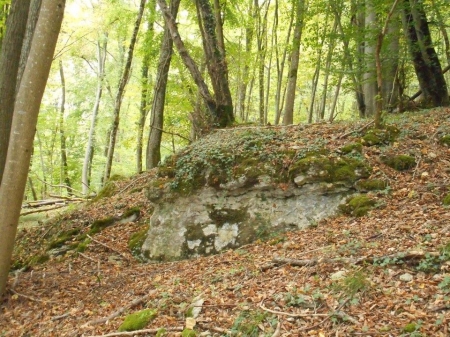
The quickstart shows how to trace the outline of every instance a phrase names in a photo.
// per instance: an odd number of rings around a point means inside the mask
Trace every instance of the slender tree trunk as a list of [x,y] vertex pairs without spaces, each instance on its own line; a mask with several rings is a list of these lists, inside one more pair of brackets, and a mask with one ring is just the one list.
[[105,34],[101,37],[102,41],[97,41],[97,60],[98,60],[96,97],[95,100],[91,118],[91,122],[88,139],[85,152],[82,171],[82,191],[83,195],[87,195],[89,192],[92,163],[94,154],[95,135],[95,131],[98,113],[99,113],[100,104],[103,91],[103,85],[105,74],[105,67],[107,51],[107,34]]
[[300,51],[301,38],[303,27],[303,23],[304,13],[305,9],[304,0],[300,0],[298,1],[294,1],[295,11],[296,15],[292,47],[292,51],[290,57],[290,68],[288,74],[288,79],[286,97],[286,102],[284,114],[283,119],[283,124],[288,125],[293,123],[293,114],[297,83],[298,67],[299,63]]
[[335,112],[339,95],[342,83],[343,78],[343,74],[341,73],[339,76],[338,82],[336,86],[334,97],[331,108],[330,109],[329,122],[333,122],[335,118]]
[[[334,53],[334,49],[336,40],[335,39],[337,27],[337,21],[335,18],[331,34],[329,37],[327,55],[325,65],[325,71],[323,87],[322,98],[319,111],[319,116],[322,121],[325,118],[326,104],[328,93],[328,86],[331,69],[332,57]],[[333,114],[331,111],[331,115]]]
[[[253,5],[253,0],[248,0],[248,13],[252,13],[251,14],[250,24],[249,22],[246,23],[245,32],[245,44],[244,67],[242,73],[242,78],[239,84],[238,103],[238,107],[239,115],[241,120],[245,120],[246,110],[248,108],[245,103],[247,90],[250,78],[250,68],[249,64],[251,63],[249,60],[251,53],[252,44],[254,33],[254,27],[255,11]],[[243,63],[241,61],[239,64]]]
[[311,99],[310,104],[308,118],[308,123],[312,123],[314,114],[314,106],[316,101],[316,97],[317,89],[319,78],[321,67],[321,63],[322,47],[319,51],[318,56],[318,60],[316,66],[315,72],[313,76],[312,83]]
[[374,116],[376,110],[377,98],[377,80],[375,60],[376,36],[374,33],[376,30],[377,22],[375,9],[372,3],[373,0],[365,0],[365,14],[364,37],[365,35],[363,51],[364,66],[365,70],[363,74],[363,85],[365,108],[365,117],[369,117]]
[[[276,21],[274,24],[273,32],[272,33],[275,38],[276,66],[277,64],[277,83],[275,97],[275,114],[274,125],[278,125],[280,121],[281,115],[283,108],[283,104],[285,95],[282,96],[282,87],[284,80],[284,73],[285,65],[287,54],[288,49],[283,47],[283,53],[280,61],[279,53],[277,27],[278,29],[278,12],[277,10],[275,15]],[[292,12],[290,16],[289,26],[288,27],[285,45],[288,45],[292,31],[293,24],[296,12]],[[275,8],[278,9],[278,6]],[[286,87],[284,92],[285,94]],[[278,4],[278,0],[276,3]]]
[[437,23],[441,32],[444,42],[445,52],[447,63],[447,65],[450,65],[450,40],[447,32],[447,28],[443,17],[439,8],[440,7],[436,5],[435,0],[431,0],[432,5],[437,19]]
[[155,36],[154,35],[154,25],[156,18],[156,0],[152,0],[149,6],[150,14],[147,23],[147,30],[144,43],[145,44],[145,48],[141,71],[141,99],[139,111],[138,131],[137,135],[136,158],[136,165],[137,173],[143,172],[143,138],[146,119],[150,108],[151,100],[151,96],[149,68],[154,48],[152,48]]
[[2,45],[0,57],[0,150],[0,186],[2,179],[5,165],[13,115],[16,88],[17,84],[17,77],[24,38],[27,24],[30,0],[13,0],[11,6],[11,11],[6,24],[7,24],[6,34]]
[[66,187],[68,195],[72,195],[71,183],[68,174],[67,154],[66,143],[65,129],[64,120],[65,107],[66,93],[66,89],[64,73],[62,61],[59,62],[59,67],[61,83],[61,99],[60,114],[59,125],[60,141],[61,163],[62,179]]
[[16,98],[12,124],[11,133],[3,179],[0,189],[0,209],[9,211],[0,212],[0,264],[0,294],[4,293],[6,286],[17,227],[23,197],[27,179],[39,109],[49,73],[62,21],[65,4],[65,0],[43,0],[38,21],[32,42],[29,57]]
[[[161,153],[160,149],[164,119],[164,115],[165,99],[169,72],[173,51],[173,42],[168,28],[166,23],[160,50],[160,55],[157,72],[150,118],[150,123],[149,136],[147,145],[146,168],[148,170],[157,166],[161,160]],[[171,0],[170,9],[172,17],[176,19],[179,7],[180,0]]]
[[121,106],[126,86],[129,80],[135,45],[145,7],[146,0],[141,0],[137,17],[135,23],[129,47],[124,70],[120,80],[114,106],[113,118],[113,122],[111,130],[108,149],[106,161],[105,172],[103,182],[105,183],[110,177],[118,130],[120,121],[120,114]]

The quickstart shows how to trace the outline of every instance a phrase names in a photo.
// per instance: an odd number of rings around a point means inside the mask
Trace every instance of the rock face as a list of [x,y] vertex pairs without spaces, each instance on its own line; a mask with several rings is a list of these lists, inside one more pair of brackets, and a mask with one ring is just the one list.
[[150,226],[146,239],[142,247],[142,253],[147,259],[166,261],[219,253],[220,251],[241,246],[280,231],[292,230],[304,228],[323,218],[333,215],[338,207],[351,191],[341,189],[334,193],[324,193],[325,186],[321,184],[310,184],[300,188],[292,184],[283,189],[271,187],[261,182],[249,189],[218,190],[210,187],[203,188],[190,197],[181,197],[173,202],[164,202],[158,205],[151,219]]
[[362,156],[360,144],[351,144],[339,149],[331,151],[324,146],[303,146],[301,140],[295,139],[286,143],[287,132],[283,130],[228,130],[202,140],[166,161],[158,170],[157,179],[150,184],[147,190],[148,198],[156,204],[146,239],[141,249],[142,257],[151,260],[168,261],[218,253],[224,250],[241,246],[259,239],[264,239],[277,232],[304,228],[334,214],[344,199],[356,191],[356,181],[370,177],[371,169]]

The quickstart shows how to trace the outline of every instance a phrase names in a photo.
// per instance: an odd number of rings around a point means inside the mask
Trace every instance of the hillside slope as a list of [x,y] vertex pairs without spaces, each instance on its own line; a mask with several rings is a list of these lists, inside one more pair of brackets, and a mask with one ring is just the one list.
[[[386,139],[377,145],[362,147],[362,155],[372,166],[372,177],[388,182],[383,190],[367,193],[376,205],[368,214],[359,217],[342,215],[326,220],[304,230],[282,234],[264,242],[258,242],[218,255],[177,262],[142,264],[131,255],[128,242],[134,233],[145,232],[153,207],[145,195],[145,188],[162,176],[156,170],[127,179],[111,182],[105,197],[66,214],[40,228],[25,229],[19,233],[13,264],[24,271],[11,273],[9,291],[1,302],[0,336],[79,336],[110,335],[117,330],[127,314],[147,308],[157,309],[157,315],[139,335],[178,336],[186,326],[186,319],[196,308],[202,310],[195,319],[197,335],[210,336],[347,336],[352,334],[370,336],[448,336],[450,327],[450,274],[448,270],[450,257],[450,210],[442,202],[448,202],[450,165],[450,109],[440,109],[392,117],[390,122],[401,132],[396,139]],[[237,133],[250,132],[254,139],[264,139],[267,130],[276,134],[262,144],[260,151],[276,153],[284,148],[305,149],[325,146],[332,151],[339,151],[344,145],[359,142],[367,132],[367,123],[352,124],[343,123],[269,128],[246,128],[218,131],[170,160],[175,161],[188,154],[215,146],[230,146]],[[407,155],[415,160],[413,165],[397,166],[397,170],[385,165],[393,155]],[[373,134],[365,140],[366,146],[375,141]],[[128,218],[128,214],[139,214],[139,218]]]

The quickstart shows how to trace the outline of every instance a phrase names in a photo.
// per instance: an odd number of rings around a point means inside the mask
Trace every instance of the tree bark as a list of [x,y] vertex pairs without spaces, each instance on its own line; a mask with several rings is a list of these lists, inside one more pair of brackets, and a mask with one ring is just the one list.
[[30,3],[30,0],[13,0],[11,6],[11,11],[7,21],[7,27],[5,36],[2,45],[0,57],[0,150],[0,185],[1,185],[5,164],[12,122],[17,82],[17,76],[26,28]]
[[439,59],[433,46],[426,16],[422,2],[415,0],[403,0],[403,19],[404,29],[406,33],[410,52],[415,70],[424,98],[424,103],[432,107],[450,105],[447,87],[445,79],[443,75]]
[[[166,91],[171,60],[173,52],[173,41],[166,23],[160,50],[160,55],[157,72],[156,81],[154,88],[153,102],[151,111],[149,136],[147,146],[146,169],[148,170],[158,165],[161,160],[161,153],[160,149],[164,119],[164,112]],[[173,18],[177,17],[180,0],[172,0],[170,6],[170,11]]]
[[60,69],[61,89],[61,96],[60,115],[59,124],[60,142],[61,164],[61,171],[62,179],[66,187],[68,195],[72,195],[71,183],[68,174],[67,154],[66,143],[65,129],[64,122],[65,104],[66,96],[66,90],[64,73],[62,61],[60,61],[59,64]]
[[[232,98],[228,80],[228,72],[225,54],[225,47],[223,43],[223,35],[221,22],[216,22],[215,17],[218,16],[220,20],[220,13],[214,14],[209,0],[196,0],[196,4],[199,15],[198,19],[200,28],[202,35],[203,45],[205,54],[208,60],[207,67],[209,75],[215,96],[216,110],[218,116],[214,122],[220,127],[230,126],[234,122],[233,105]],[[220,11],[220,6],[217,6],[216,10]]]
[[375,60],[374,56],[376,47],[376,35],[373,33],[376,31],[377,21],[373,0],[365,0],[365,14],[364,27],[363,64],[365,70],[363,74],[363,88],[365,108],[365,117],[369,117],[374,116],[376,110],[377,98],[377,80]]
[[120,114],[121,106],[126,86],[130,77],[131,67],[136,42],[145,6],[146,0],[141,0],[130,43],[128,50],[125,67],[120,80],[118,90],[115,99],[113,117],[113,122],[110,135],[104,176],[103,183],[106,183],[110,176],[114,154],[117,136],[120,120]]
[[95,131],[103,90],[103,84],[105,76],[105,67],[107,51],[107,32],[102,38],[103,41],[97,41],[97,57],[98,61],[97,76],[97,82],[96,95],[91,118],[91,122],[88,139],[85,152],[82,171],[82,194],[86,196],[89,192],[91,172],[92,162],[94,153],[95,135]]
[[17,94],[13,117],[11,134],[3,179],[0,189],[0,209],[9,211],[0,212],[0,263],[0,294],[4,293],[6,286],[22,200],[26,184],[34,137],[40,105],[49,73],[62,21],[65,4],[65,0],[43,0],[30,51],[29,60],[25,68],[21,84]]
[[216,104],[209,90],[197,65],[188,52],[179,34],[176,22],[169,9],[165,0],[158,0],[158,4],[163,14],[172,39],[184,64],[189,71],[199,90],[210,116],[214,120],[218,120],[219,118],[218,112],[216,108]]
[[299,65],[300,49],[301,39],[303,27],[304,10],[305,6],[304,4],[304,0],[293,1],[295,8],[296,15],[295,22],[294,33],[292,45],[292,51],[290,57],[291,62],[288,74],[288,80],[286,96],[285,109],[283,119],[283,124],[288,125],[293,123],[293,116],[295,97],[297,85],[298,65]]

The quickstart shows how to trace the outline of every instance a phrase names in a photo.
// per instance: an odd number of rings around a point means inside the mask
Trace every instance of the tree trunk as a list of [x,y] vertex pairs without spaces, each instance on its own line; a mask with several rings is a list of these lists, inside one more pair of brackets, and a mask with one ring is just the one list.
[[290,66],[288,74],[288,82],[287,87],[285,109],[283,119],[283,124],[288,125],[293,123],[293,114],[297,83],[298,68],[299,62],[300,50],[301,38],[303,27],[304,10],[305,6],[304,4],[304,0],[294,1],[294,3],[296,16],[295,21],[294,33],[292,47],[292,51],[290,57]]
[[[164,114],[165,100],[168,77],[173,51],[173,41],[170,35],[170,32],[166,23],[160,50],[160,55],[154,89],[153,101],[151,110],[149,136],[147,146],[146,169],[148,170],[157,166],[161,160],[161,154],[160,149],[164,119]],[[177,17],[180,1],[181,0],[172,0],[170,6],[170,11],[173,18]]]
[[[248,0],[248,13],[251,13],[252,19],[250,19],[250,23],[246,22],[245,33],[245,45],[244,66],[241,79],[239,83],[238,94],[238,105],[237,103],[240,118],[243,122],[245,120],[246,110],[248,108],[246,105],[246,95],[249,82],[250,78],[249,74],[250,74],[249,58],[251,57],[251,49],[253,38],[254,32],[254,28],[252,20],[254,19],[255,13],[253,6],[253,0]],[[241,65],[243,61],[239,61],[239,65]]]
[[0,261],[0,294],[4,293],[6,286],[17,227],[22,201],[27,179],[34,137],[40,105],[49,73],[62,21],[65,4],[65,0],[43,0],[31,47],[28,61],[24,71],[22,81],[16,99],[6,163],[2,183],[0,187],[0,209],[9,211],[0,212]]
[[0,57],[0,150],[0,186],[2,179],[6,160],[6,156],[10,135],[12,119],[13,114],[17,81],[17,77],[20,61],[20,57],[27,24],[30,0],[13,0],[11,6],[11,11],[7,21],[7,25],[6,34],[3,41]]
[[[258,115],[258,119],[260,124],[264,124],[265,98],[264,84],[265,72],[265,63],[267,44],[267,20],[270,2],[270,0],[264,1],[260,4],[259,4],[258,0],[255,0],[254,4],[255,10],[255,15],[257,22],[257,56],[258,63],[257,67],[258,71],[258,92],[259,96]],[[262,10],[265,5],[264,13],[262,13]]]
[[155,37],[154,30],[154,26],[156,15],[156,0],[151,0],[149,7],[150,13],[147,20],[147,30],[144,41],[145,48],[141,71],[141,99],[139,111],[138,129],[136,151],[136,169],[137,173],[143,172],[143,138],[146,119],[150,108],[151,98],[150,80],[149,69],[150,63],[152,59],[154,49],[153,45]]
[[65,102],[66,90],[64,73],[62,61],[60,61],[59,64],[60,69],[61,89],[61,98],[60,115],[59,124],[60,142],[61,164],[61,171],[62,179],[66,187],[69,197],[72,193],[70,180],[68,174],[67,154],[66,143],[65,128],[64,124]]
[[219,112],[216,107],[216,103],[213,98],[209,90],[197,65],[192,58],[186,48],[179,34],[177,25],[169,9],[165,0],[158,0],[159,6],[164,16],[166,24],[169,29],[173,42],[177,49],[184,64],[189,71],[199,90],[211,119],[214,121],[220,120]]
[[377,79],[375,61],[374,54],[375,56],[376,41],[376,37],[374,33],[376,31],[377,21],[375,9],[372,3],[373,0],[365,0],[366,6],[365,4],[364,37],[365,35],[363,50],[363,56],[365,70],[363,74],[363,87],[365,107],[365,117],[370,117],[375,114],[377,101]]
[[103,91],[103,84],[105,76],[105,67],[107,51],[107,33],[102,38],[103,41],[97,41],[97,56],[98,62],[96,95],[92,114],[88,140],[86,147],[82,171],[82,191],[83,195],[87,195],[89,192],[91,172],[94,151],[96,123]]
[[[214,90],[217,116],[215,123],[220,127],[230,126],[234,121],[232,96],[229,87],[228,76],[228,72],[223,41],[219,41],[223,36],[221,22],[215,22],[215,16],[212,10],[209,0],[196,0],[196,4],[199,15],[198,19],[202,37],[205,54],[208,60],[207,67],[213,89]],[[219,35],[216,31],[220,31]]]
[[449,105],[449,99],[447,87],[440,63],[440,62],[433,46],[426,16],[424,10],[422,2],[415,0],[403,0],[403,17],[404,29],[406,33],[410,52],[415,70],[424,98],[424,103],[432,107]]
[[135,45],[145,7],[146,0],[141,0],[137,17],[135,22],[130,44],[128,48],[128,52],[124,70],[121,77],[114,105],[113,120],[110,136],[107,155],[106,161],[105,172],[103,182],[104,184],[109,179],[111,172],[112,165],[120,119],[120,114],[121,106],[126,86],[129,80]]

